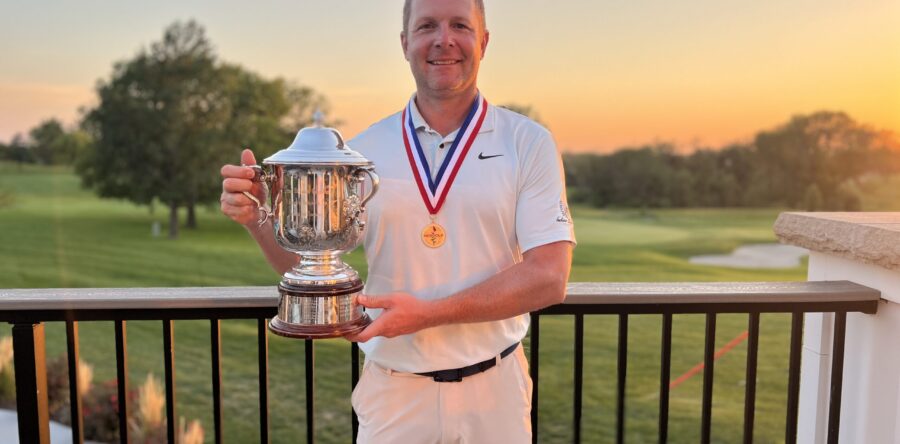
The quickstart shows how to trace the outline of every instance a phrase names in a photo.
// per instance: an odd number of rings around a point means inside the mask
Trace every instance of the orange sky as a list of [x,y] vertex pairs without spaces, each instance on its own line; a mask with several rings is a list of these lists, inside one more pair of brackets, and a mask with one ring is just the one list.
[[[531,105],[554,133],[562,151],[606,150],[655,141],[671,141],[683,147],[716,146],[751,137],[756,131],[785,122],[791,115],[819,110],[840,110],[869,125],[900,132],[900,2],[893,0],[853,2],[780,2],[768,0],[736,5],[729,2],[690,0],[651,5],[572,0],[561,3],[541,0],[486,0],[488,26],[492,34],[480,78],[480,87],[490,102]],[[414,86],[399,47],[400,0],[344,0],[251,5],[243,2],[154,2],[140,7],[95,0],[72,2],[56,1],[6,6],[0,26],[0,140],[6,141],[51,116],[74,122],[79,107],[92,104],[94,82],[109,76],[113,62],[131,57],[141,47],[159,39],[165,26],[176,20],[194,18],[204,25],[222,60],[239,63],[268,77],[281,76],[312,87],[330,98],[333,116],[345,122],[340,128],[348,137],[403,106]]]

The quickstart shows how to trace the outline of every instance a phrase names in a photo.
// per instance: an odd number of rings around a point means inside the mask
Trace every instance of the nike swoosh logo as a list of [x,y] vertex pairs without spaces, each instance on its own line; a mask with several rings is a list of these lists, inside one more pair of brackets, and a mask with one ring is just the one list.
[[483,160],[492,158],[497,157],[503,156],[503,154],[493,155],[486,156],[482,153],[480,153],[478,157],[478,159]]

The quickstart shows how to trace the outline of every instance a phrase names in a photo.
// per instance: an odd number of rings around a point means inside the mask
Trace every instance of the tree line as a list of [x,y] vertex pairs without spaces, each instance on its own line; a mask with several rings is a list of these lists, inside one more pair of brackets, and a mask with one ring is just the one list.
[[790,121],[773,129],[759,132],[751,142],[717,148],[700,149],[688,154],[679,154],[670,143],[620,149],[609,154],[563,154],[570,201],[587,203],[597,207],[783,207],[810,210],[860,210],[860,186],[867,177],[900,173],[900,144],[894,134],[876,130],[855,121],[845,113],[824,111],[793,117]]
[[27,139],[21,134],[16,134],[8,144],[0,143],[0,160],[15,162],[20,165],[24,164],[65,165],[73,165],[76,159],[88,149],[92,141],[91,136],[79,128],[67,130],[58,119],[49,119],[42,122],[30,130]]

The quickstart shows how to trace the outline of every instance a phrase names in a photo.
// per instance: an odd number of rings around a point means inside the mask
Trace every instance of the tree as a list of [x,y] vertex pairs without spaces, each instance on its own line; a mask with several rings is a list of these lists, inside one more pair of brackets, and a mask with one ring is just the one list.
[[96,140],[94,149],[80,161],[77,169],[86,185],[95,188],[102,197],[125,198],[139,204],[149,204],[157,198],[170,208],[169,235],[177,237],[177,210],[194,196],[192,172],[197,166],[192,162],[204,148],[207,130],[205,123],[215,118],[217,113],[214,100],[214,57],[212,49],[201,28],[193,21],[186,24],[176,23],[166,30],[162,41],[153,44],[150,51],[141,50],[133,60],[115,64],[111,80],[98,84],[99,105],[87,114],[85,124]]
[[54,164],[55,146],[65,133],[64,129],[58,120],[54,119],[50,119],[43,122],[29,132],[32,143],[32,151],[39,162],[49,165]]
[[55,119],[49,119],[38,125],[29,132],[32,144],[31,148],[32,152],[39,162],[49,165],[58,164],[73,164],[77,156],[84,151],[90,142],[90,138],[85,132],[77,130],[67,132],[59,121]]
[[99,105],[88,112],[84,124],[95,140],[94,146],[79,161],[77,169],[85,185],[92,187],[103,197],[124,198],[139,204],[150,204],[156,199],[169,207],[169,236],[174,239],[178,233],[178,208],[188,209],[188,227],[196,227],[195,205],[216,201],[220,192],[219,165],[234,161],[243,146],[264,147],[272,152],[287,145],[297,128],[285,129],[285,122],[302,120],[315,96],[311,90],[292,86],[281,80],[266,80],[237,66],[219,63],[201,25],[192,22],[176,23],[166,29],[162,40],[139,52],[133,59],[115,64],[111,79],[98,85]]
[[[312,115],[318,108],[324,112],[329,109],[325,99],[310,88],[291,84],[281,79],[267,80],[236,65],[223,64],[217,68],[217,79],[219,83],[219,114],[217,120],[211,122],[206,147],[214,148],[200,152],[194,160],[200,168],[216,166],[208,175],[194,175],[192,185],[195,195],[196,202],[213,202],[218,200],[221,192],[221,178],[218,173],[218,165],[237,162],[241,148],[252,148],[260,159],[268,156],[290,144],[299,129],[312,124]],[[189,204],[188,209],[188,227],[194,219],[194,204]]]
[[758,156],[760,169],[765,175],[759,177],[768,187],[769,203],[779,203],[793,207],[802,207],[807,200],[813,200],[817,189],[822,199],[821,208],[833,210],[845,209],[853,199],[847,196],[847,184],[856,181],[866,173],[877,169],[883,158],[883,152],[878,150],[879,132],[858,123],[842,112],[821,111],[810,115],[795,116],[786,124],[773,130],[760,132],[755,139],[755,149]]
[[683,159],[675,153],[670,145],[663,144],[623,149],[606,155],[586,154],[564,156],[565,167],[568,174],[572,174],[571,184],[575,186],[574,201],[585,200],[596,206],[659,207],[684,206],[688,195],[688,187],[690,182],[687,178]]
[[5,147],[4,151],[3,158],[17,163],[17,167],[21,172],[22,164],[27,163],[34,163],[35,159],[34,155],[25,142],[24,138],[21,134],[17,133],[13,137],[9,144]]
[[224,160],[234,161],[242,147],[253,148],[258,157],[268,156],[290,144],[299,129],[312,124],[312,115],[317,110],[328,113],[328,102],[309,87],[294,85],[281,79],[267,80],[236,65],[224,64],[220,67],[221,86],[227,99],[226,116],[218,129],[224,143],[228,144],[234,151],[225,151],[229,157]]
[[740,206],[744,204],[743,194],[752,172],[753,165],[750,147],[743,145],[731,145],[718,150],[708,149],[697,150],[685,158],[685,170],[689,184],[689,195],[686,201],[686,206],[715,207],[726,207]]

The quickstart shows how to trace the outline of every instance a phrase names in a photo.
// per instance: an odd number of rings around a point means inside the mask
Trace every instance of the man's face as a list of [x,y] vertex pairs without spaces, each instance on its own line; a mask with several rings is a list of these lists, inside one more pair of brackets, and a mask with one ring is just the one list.
[[488,35],[481,20],[479,12],[472,0],[413,0],[410,6],[410,16],[406,32],[401,35],[401,44],[417,84],[418,94],[432,96],[437,98],[448,97],[474,90],[479,66],[488,42]]

